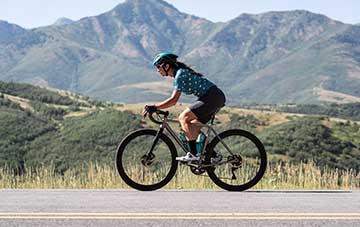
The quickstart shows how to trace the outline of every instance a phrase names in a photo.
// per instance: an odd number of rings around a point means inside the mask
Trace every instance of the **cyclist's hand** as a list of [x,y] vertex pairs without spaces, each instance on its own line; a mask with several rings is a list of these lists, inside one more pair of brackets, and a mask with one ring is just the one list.
[[154,105],[146,105],[144,108],[143,115],[144,119],[146,117],[148,113],[152,113],[156,111],[157,109],[158,108]]

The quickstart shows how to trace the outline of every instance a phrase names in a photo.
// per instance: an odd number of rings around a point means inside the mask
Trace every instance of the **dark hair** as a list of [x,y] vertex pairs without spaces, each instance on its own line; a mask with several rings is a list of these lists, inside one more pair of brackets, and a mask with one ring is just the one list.
[[175,63],[178,68],[186,69],[190,71],[192,73],[200,77],[201,77],[204,75],[196,71],[195,70],[184,63],[178,61]]

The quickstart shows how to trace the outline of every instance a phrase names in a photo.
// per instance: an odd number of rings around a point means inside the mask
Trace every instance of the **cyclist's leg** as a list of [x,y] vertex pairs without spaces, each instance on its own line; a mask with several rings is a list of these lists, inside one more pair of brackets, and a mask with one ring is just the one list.
[[198,125],[193,123],[198,122],[197,117],[189,108],[187,108],[180,114],[179,119],[179,121],[183,130],[184,130],[186,136],[189,141],[194,140],[195,140],[200,132],[201,126]]
[[195,140],[200,132],[201,126],[200,126],[191,122],[194,120],[196,120],[204,124],[208,122],[217,109],[223,106],[225,102],[225,97],[222,91],[215,86],[210,88],[208,92],[197,100],[196,102],[192,104],[184,111],[180,114],[179,119],[181,125],[183,130],[185,131],[185,135],[187,136],[188,140]]

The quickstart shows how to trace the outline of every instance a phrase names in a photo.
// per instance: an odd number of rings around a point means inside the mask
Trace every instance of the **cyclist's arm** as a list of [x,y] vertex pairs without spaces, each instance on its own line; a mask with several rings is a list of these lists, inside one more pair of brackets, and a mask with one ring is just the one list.
[[174,90],[171,96],[171,97],[160,103],[154,105],[159,109],[165,109],[170,107],[176,104],[177,103],[179,98],[181,94],[181,91],[177,90]]

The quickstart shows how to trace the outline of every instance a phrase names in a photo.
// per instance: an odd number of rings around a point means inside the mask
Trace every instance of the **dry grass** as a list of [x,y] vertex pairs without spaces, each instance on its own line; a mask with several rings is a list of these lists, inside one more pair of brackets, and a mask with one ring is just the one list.
[[123,85],[118,87],[119,90],[126,88],[126,89],[131,88],[137,88],[146,90],[148,92],[164,95],[170,95],[172,91],[172,81],[168,79],[166,79],[162,81],[148,82],[137,83],[128,85]]
[[[316,87],[313,89],[313,93],[320,98],[318,99],[322,101],[323,101],[339,103],[343,103],[360,102],[360,98],[355,96],[353,96],[338,92],[327,90],[324,89],[320,87]],[[355,77],[355,73],[353,76]]]
[[[47,166],[34,169],[29,168],[24,175],[19,176],[14,174],[5,168],[0,168],[0,188],[14,188],[18,189],[25,188],[50,189],[100,189],[129,188],[120,178],[115,168],[111,166],[101,165],[91,163],[83,168],[81,172],[77,169],[73,169],[69,170],[63,175],[56,174],[53,166]],[[312,163],[295,165],[287,163],[276,163],[268,166],[266,173],[262,180],[253,189],[336,189],[351,190],[360,189],[360,174],[352,170],[345,171],[343,170],[333,170],[329,169],[321,170]],[[175,176],[165,188],[170,189],[219,189],[207,176],[206,173],[200,176],[195,175],[191,173],[188,167],[181,165],[178,170]]]
[[4,97],[15,103],[19,104],[23,109],[28,109],[26,110],[34,111],[33,107],[29,104],[29,100],[24,98],[21,98],[19,97],[6,94],[4,94]]

